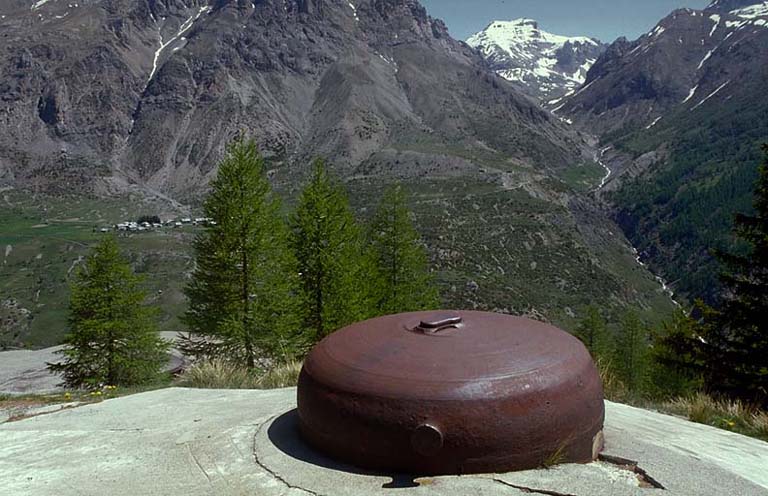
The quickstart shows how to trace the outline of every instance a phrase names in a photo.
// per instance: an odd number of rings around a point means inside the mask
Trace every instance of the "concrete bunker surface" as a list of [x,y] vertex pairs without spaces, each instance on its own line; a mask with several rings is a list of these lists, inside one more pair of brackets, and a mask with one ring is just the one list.
[[[602,478],[607,488],[620,483],[628,492],[595,492],[575,494],[564,490],[561,477],[552,477],[550,483],[545,476],[538,485],[524,480],[516,481],[514,474],[479,474],[463,476],[430,476],[426,475],[384,472],[363,469],[333,459],[318,451],[303,440],[299,430],[298,411],[294,409],[273,418],[259,428],[256,434],[254,457],[257,464],[289,488],[305,491],[315,494],[341,494],[327,491],[347,487],[350,479],[364,480],[369,491],[375,488],[376,493],[387,494],[386,490],[407,489],[426,494],[444,494],[459,482],[471,482],[476,489],[486,485],[494,485],[497,493],[501,486],[506,487],[504,494],[510,494],[508,490],[515,490],[523,494],[538,494],[554,496],[585,496],[589,494],[656,494],[647,490],[657,490],[661,496],[665,488],[634,461],[611,455],[601,455],[599,461],[584,465],[574,464],[564,465],[559,468],[545,468],[520,472],[529,475],[551,473],[562,471],[564,476],[591,479],[593,484],[600,485]],[[303,470],[291,470],[292,464],[300,464]],[[308,491],[307,487],[317,487],[318,491]]]
[[[606,401],[606,448],[602,461],[581,465],[560,465],[552,468],[519,472],[462,476],[426,477],[373,473],[335,462],[307,447],[296,432],[296,388],[268,391],[193,390],[171,388],[114,399],[11,422],[0,423],[0,494],[16,496],[73,496],[77,495],[144,496],[351,496],[372,495],[445,496],[449,495],[516,496],[524,495],[589,496],[768,496],[768,443],[650,411]],[[666,489],[653,488],[639,479],[640,469]]]
[[267,436],[276,448],[286,455],[318,469],[334,471],[365,476],[390,477],[391,481],[383,484],[381,488],[390,489],[398,489],[419,487],[418,476],[414,475],[372,471],[363,469],[344,463],[336,461],[308,445],[301,437],[298,424],[298,411],[294,409],[272,420],[267,427]]

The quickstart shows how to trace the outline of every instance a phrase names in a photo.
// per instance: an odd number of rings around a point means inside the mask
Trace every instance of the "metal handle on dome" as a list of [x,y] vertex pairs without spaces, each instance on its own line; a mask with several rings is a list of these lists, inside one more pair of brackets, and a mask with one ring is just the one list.
[[448,329],[455,329],[459,327],[462,322],[462,317],[455,315],[449,316],[433,320],[422,320],[417,328],[413,330],[426,334],[435,334]]

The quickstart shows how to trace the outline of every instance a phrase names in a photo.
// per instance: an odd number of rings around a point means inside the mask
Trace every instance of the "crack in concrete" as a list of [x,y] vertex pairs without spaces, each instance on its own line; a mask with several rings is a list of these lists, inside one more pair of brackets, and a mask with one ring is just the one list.
[[185,443],[186,449],[187,447],[188,452],[196,465],[206,478],[211,485],[212,480],[208,473],[203,467],[197,457],[194,453],[189,443]]
[[640,487],[666,490],[665,487],[651,476],[643,469],[639,466],[639,462],[611,455],[604,454],[600,454],[598,459],[603,462],[609,463],[622,469],[630,471],[636,474],[640,483]]
[[256,464],[275,479],[284,485],[289,489],[292,489],[304,492],[313,496],[324,496],[319,493],[307,489],[290,483],[283,477],[273,470],[268,467],[259,459],[256,448],[256,444],[260,434],[266,426],[271,424],[279,415],[275,415],[265,421],[265,422],[258,426],[257,430],[254,436],[253,457]]
[[[88,405],[90,403],[79,403],[75,404],[67,404],[56,410],[40,412],[26,413],[28,410],[22,410],[21,413],[13,413],[15,409],[2,410],[1,412],[8,412],[8,418],[4,421],[0,421],[0,424],[5,423],[17,422],[24,420],[62,412],[68,410]],[[33,406],[30,410],[34,410]]]
[[569,493],[564,493],[542,489],[534,488],[523,486],[513,484],[503,480],[497,478],[493,478],[492,480],[503,485],[513,488],[525,493],[530,494],[539,494],[547,496],[576,496]]

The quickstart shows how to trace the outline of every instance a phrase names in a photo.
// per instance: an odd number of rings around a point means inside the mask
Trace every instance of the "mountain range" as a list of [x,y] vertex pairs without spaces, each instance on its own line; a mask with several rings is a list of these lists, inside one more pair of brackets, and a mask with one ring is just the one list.
[[512,160],[557,169],[579,160],[580,144],[543,111],[482,68],[482,60],[475,51],[451,38],[442,22],[431,18],[417,2],[405,0],[370,0],[356,5],[345,0],[261,0],[254,3],[230,0],[111,0],[79,2],[13,0],[1,21],[0,176],[7,182],[71,188],[80,182],[113,192],[128,184],[182,199],[196,197],[209,180],[227,142],[241,130],[249,130],[274,163],[295,172],[295,165],[321,154],[350,176],[362,165],[380,169],[398,160],[413,166],[418,155],[421,172],[403,166],[398,173],[420,174],[438,162],[435,154],[427,151],[402,152],[410,143],[433,142],[436,149],[459,144],[478,153],[491,149]]
[[[229,141],[243,132],[255,139],[268,161],[270,179],[289,205],[300,189],[313,158],[323,156],[347,187],[360,216],[366,217],[386,184],[399,180],[409,188],[416,221],[427,242],[447,306],[486,309],[533,316],[569,327],[595,301],[616,314],[633,307],[651,318],[663,318],[675,307],[667,291],[642,264],[649,262],[686,294],[696,294],[694,277],[679,282],[696,259],[707,261],[703,238],[686,238],[686,229],[710,226],[726,240],[725,219],[747,199],[758,153],[754,145],[764,138],[765,33],[760,7],[752,2],[717,2],[704,11],[678,10],[637,41],[620,40],[608,46],[588,37],[569,38],[546,33],[532,20],[496,21],[466,43],[453,39],[442,21],[430,17],[417,0],[46,0],[5,0],[0,13],[0,187],[22,221],[18,232],[0,236],[8,247],[0,273],[0,293],[14,299],[18,339],[50,344],[49,328],[69,274],[91,238],[80,231],[78,242],[51,218],[82,223],[122,221],[107,205],[120,204],[121,216],[139,204],[171,209],[197,209]],[[189,255],[186,245],[158,248],[158,238],[128,238],[133,259],[144,268],[174,266],[175,275],[146,273],[162,298],[179,303]],[[701,209],[699,191],[726,199],[720,209]],[[32,246],[33,241],[55,226],[44,246]],[[640,265],[624,230],[640,250]],[[169,314],[167,331],[177,321]]]

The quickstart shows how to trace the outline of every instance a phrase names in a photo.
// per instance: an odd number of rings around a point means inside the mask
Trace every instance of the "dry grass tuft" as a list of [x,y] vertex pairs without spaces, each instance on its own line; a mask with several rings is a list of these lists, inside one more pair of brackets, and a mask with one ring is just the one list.
[[754,427],[756,431],[756,437],[763,439],[768,440],[768,412],[760,411],[752,414],[751,422]]
[[238,364],[219,359],[214,359],[195,364],[180,377],[179,384],[187,387],[203,389],[275,389],[295,386],[298,381],[298,376],[302,366],[301,362],[295,361],[278,365],[265,371],[255,370],[250,370]]
[[279,365],[269,370],[265,373],[261,375],[258,381],[258,389],[274,389],[292,387],[297,386],[299,375],[301,371],[303,363],[299,361],[292,361],[287,363]]
[[542,463],[542,467],[548,469],[564,463],[566,458],[565,447],[565,443],[547,457]]
[[702,393],[663,402],[636,394],[629,390],[617,375],[610,360],[598,359],[596,363],[600,374],[606,399],[612,401],[680,416],[697,423],[713,426],[768,441],[768,412],[759,409],[737,400],[719,399]]
[[721,428],[758,438],[768,440],[768,413],[737,400],[719,399],[702,393],[690,397],[680,398],[666,402],[660,405],[660,410],[683,416],[694,422]]
[[595,361],[601,378],[605,397],[611,401],[622,403],[628,402],[631,396],[630,392],[624,383],[619,378],[615,372],[613,364],[611,360],[601,358]]

